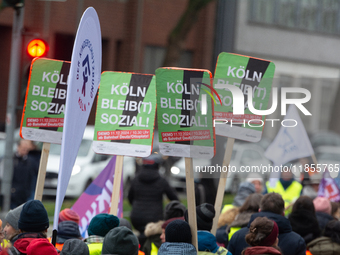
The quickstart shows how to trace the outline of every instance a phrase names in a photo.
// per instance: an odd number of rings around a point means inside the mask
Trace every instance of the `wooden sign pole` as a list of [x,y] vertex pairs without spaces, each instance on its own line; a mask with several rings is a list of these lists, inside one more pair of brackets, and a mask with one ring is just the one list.
[[193,162],[192,158],[185,158],[186,183],[187,201],[188,213],[189,225],[191,230],[192,238],[192,243],[195,247],[197,251],[198,249],[197,234],[197,226],[196,211],[195,190],[194,185],[193,170]]
[[46,143],[44,142],[43,144],[40,161],[39,167],[39,171],[38,173],[36,186],[34,198],[35,200],[39,200],[42,201],[43,192],[44,188],[46,174],[46,170],[48,159],[50,148],[50,143]]
[[117,216],[119,199],[120,192],[121,180],[123,164],[124,156],[120,155],[119,154],[116,158],[115,170],[113,188],[112,192],[111,203],[110,214]]
[[[220,178],[215,201],[215,217],[213,221],[213,226],[211,232],[214,235],[216,235],[218,221],[220,214],[224,196],[226,183],[227,179],[228,171],[224,172],[222,171],[220,175]],[[228,138],[224,157],[223,161],[223,165],[222,169],[229,166],[231,158],[234,143],[235,139],[233,138]]]

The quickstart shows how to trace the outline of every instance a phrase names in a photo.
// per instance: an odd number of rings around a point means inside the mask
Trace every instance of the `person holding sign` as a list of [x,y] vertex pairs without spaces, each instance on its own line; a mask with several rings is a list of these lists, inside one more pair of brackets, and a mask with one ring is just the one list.
[[129,202],[132,206],[132,210],[130,216],[132,224],[140,233],[139,237],[141,246],[142,248],[145,240],[144,232],[146,224],[150,222],[156,222],[163,219],[163,194],[166,194],[169,200],[179,200],[175,192],[164,178],[159,175],[159,157],[155,154],[150,155],[152,156],[143,159],[143,167],[140,172],[132,182],[128,195]]

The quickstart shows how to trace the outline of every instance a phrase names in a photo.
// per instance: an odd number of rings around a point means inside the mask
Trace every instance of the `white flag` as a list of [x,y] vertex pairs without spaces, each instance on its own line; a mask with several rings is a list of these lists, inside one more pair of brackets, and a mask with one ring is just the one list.
[[97,13],[94,8],[90,7],[85,10],[81,19],[74,44],[68,81],[67,95],[65,107],[65,112],[62,141],[61,152],[55,208],[53,229],[57,229],[59,214],[76,158],[82,139],[83,135],[97,90],[99,85],[101,74],[102,50],[100,25]]
[[[280,166],[292,160],[312,156],[314,152],[307,134],[302,121],[298,113],[295,105],[291,105],[288,110],[285,120],[291,119],[296,121],[297,125],[294,127],[286,127],[282,126],[274,140],[267,149],[264,155],[273,162],[275,166]],[[292,121],[289,123],[291,126]]]

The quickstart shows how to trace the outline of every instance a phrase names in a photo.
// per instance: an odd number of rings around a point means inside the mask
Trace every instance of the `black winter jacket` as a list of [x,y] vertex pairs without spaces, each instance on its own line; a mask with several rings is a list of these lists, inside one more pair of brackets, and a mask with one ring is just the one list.
[[292,212],[289,216],[288,218],[291,224],[292,228],[293,231],[297,233],[303,238],[304,238],[306,244],[317,238],[321,235],[321,231],[315,214],[314,212],[302,209],[296,209],[298,210]]
[[327,224],[330,220],[334,220],[334,218],[330,215],[326,213],[322,212],[315,212],[316,216],[321,232],[324,231],[325,228]]
[[39,168],[39,157],[34,154],[30,152],[27,156],[22,157],[15,155],[13,159],[13,174],[11,192],[11,209],[12,209],[26,202],[29,198],[34,184],[34,180],[36,180]]
[[283,216],[274,213],[268,212],[260,212],[252,215],[247,227],[242,228],[233,235],[229,242],[227,249],[234,255],[240,255],[243,249],[250,246],[246,243],[245,238],[246,234],[248,234],[250,225],[253,220],[257,217],[266,217],[276,222],[278,226],[279,230],[279,241],[278,245],[281,250],[283,255],[306,255],[306,245],[304,240],[301,236],[296,233],[292,231],[292,228],[288,219]]
[[161,177],[157,170],[151,169],[142,169],[133,181],[132,181],[128,196],[129,201],[132,206],[130,218],[133,225],[140,233],[144,233],[144,229],[147,223],[152,222],[156,222],[163,219],[163,194],[166,194],[169,200],[179,200],[176,194],[169,184],[165,179]]

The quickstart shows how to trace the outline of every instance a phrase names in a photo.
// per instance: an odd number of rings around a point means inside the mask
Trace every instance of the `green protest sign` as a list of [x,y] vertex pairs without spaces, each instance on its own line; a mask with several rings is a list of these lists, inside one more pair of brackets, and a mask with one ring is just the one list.
[[[249,103],[248,91],[252,92],[252,104],[256,110],[267,110],[269,98],[271,93],[272,84],[275,68],[274,63],[270,61],[251,57],[228,53],[220,53],[217,61],[214,79],[214,86],[221,99],[221,103],[217,101],[214,114],[214,122],[217,135],[253,142],[258,142],[261,138],[265,120],[265,115],[254,114],[249,108],[248,101]],[[235,107],[235,96],[227,86],[232,86],[244,97],[244,101],[243,114],[234,114]],[[243,99],[239,97],[237,100]]]
[[116,72],[102,72],[97,107],[93,148],[96,153],[142,157],[146,157],[151,155],[156,107],[156,96],[155,79],[154,75],[148,74],[143,74]]
[[158,108],[157,112],[159,140],[159,148],[162,155],[199,158],[212,158],[215,153],[215,135],[213,125],[213,110],[211,88],[210,84],[212,75],[208,70],[192,69],[166,68],[157,68],[156,73],[157,101]]
[[64,118],[64,113],[67,90],[67,80],[70,66],[70,62],[61,61],[43,58],[38,58],[32,61],[26,95],[20,130],[21,137],[25,139],[50,143],[61,143]]

